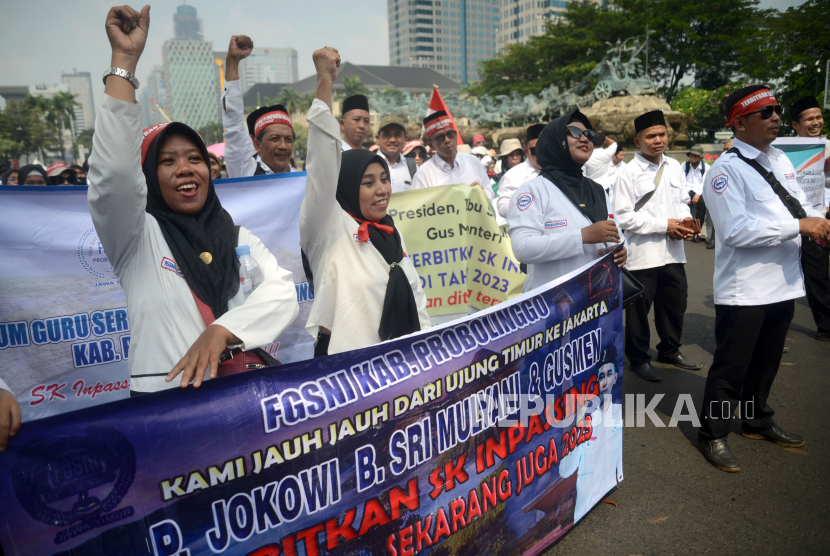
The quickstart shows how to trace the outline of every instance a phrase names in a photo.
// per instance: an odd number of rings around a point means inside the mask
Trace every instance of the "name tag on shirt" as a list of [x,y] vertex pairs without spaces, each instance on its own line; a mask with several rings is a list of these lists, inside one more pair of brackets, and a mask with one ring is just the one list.
[[353,236],[355,241],[358,242],[366,243],[370,244],[372,243],[370,238],[366,238],[368,239],[364,242],[359,238],[358,234],[354,234]]
[[180,270],[175,262],[167,257],[164,257],[161,262],[161,267],[175,273],[175,274],[181,278],[184,278],[182,271]]
[[566,218],[561,220],[551,221],[545,222],[545,229],[554,229],[563,227],[567,226],[567,222]]
[[796,175],[793,173],[788,173],[784,175],[787,180],[794,180],[796,179]]

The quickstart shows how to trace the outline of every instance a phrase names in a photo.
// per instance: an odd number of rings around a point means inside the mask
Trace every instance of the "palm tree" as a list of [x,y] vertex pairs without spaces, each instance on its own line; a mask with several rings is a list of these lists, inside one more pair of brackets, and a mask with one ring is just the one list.
[[368,88],[362,83],[359,76],[356,75],[351,77],[347,77],[343,79],[343,88],[338,92],[337,97],[339,99],[343,99],[357,94],[368,95]]
[[286,87],[281,89],[275,102],[284,106],[290,115],[303,110],[304,101],[304,97],[292,88]]
[[221,122],[213,122],[206,124],[197,131],[202,135],[204,141],[207,146],[224,141],[223,140],[224,127]]

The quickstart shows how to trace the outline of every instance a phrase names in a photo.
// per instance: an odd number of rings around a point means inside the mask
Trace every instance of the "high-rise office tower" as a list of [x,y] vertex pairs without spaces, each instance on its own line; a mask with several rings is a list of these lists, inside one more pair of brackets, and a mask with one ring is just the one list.
[[69,93],[75,95],[75,102],[79,104],[74,107],[74,134],[78,137],[84,130],[94,128],[95,118],[91,76],[89,72],[78,72],[75,69],[72,74],[62,74],[62,83],[67,86]]
[[388,11],[390,62],[392,66],[423,67],[434,69],[448,77],[466,84],[478,80],[478,63],[492,58],[496,52],[496,41],[500,23],[499,0],[387,0]]
[[[546,29],[546,22],[555,21],[563,15],[567,8],[569,0],[498,0],[500,11],[500,25],[497,38],[499,52],[507,45],[525,43],[532,37],[544,34]],[[591,0],[598,4],[605,5],[605,0]]]
[[206,124],[221,121],[219,109],[220,88],[219,83],[219,69],[214,59],[212,42],[202,40],[201,21],[197,18],[195,7],[183,5],[178,7],[174,18],[176,38],[165,42],[163,46],[163,71],[166,106],[168,114],[173,121],[181,121],[197,130]]

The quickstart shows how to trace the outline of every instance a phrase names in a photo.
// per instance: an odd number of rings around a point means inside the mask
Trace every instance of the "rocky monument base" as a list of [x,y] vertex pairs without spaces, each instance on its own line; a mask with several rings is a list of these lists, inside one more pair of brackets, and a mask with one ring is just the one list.
[[602,131],[616,141],[623,145],[633,146],[633,140],[636,134],[634,126],[634,118],[646,112],[656,110],[663,110],[668,126],[669,148],[674,148],[675,144],[689,141],[688,130],[692,120],[691,116],[671,109],[667,102],[654,95],[631,95],[614,97],[597,101],[591,106],[581,110],[591,122],[595,129]]

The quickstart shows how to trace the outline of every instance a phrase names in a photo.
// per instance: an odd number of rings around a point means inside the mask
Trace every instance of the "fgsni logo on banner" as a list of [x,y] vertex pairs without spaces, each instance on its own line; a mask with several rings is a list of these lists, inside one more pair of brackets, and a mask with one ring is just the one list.
[[102,280],[95,283],[93,287],[120,285],[120,281],[116,277],[114,270],[106,254],[105,254],[94,227],[91,227],[81,237],[78,244],[77,253],[79,260],[84,269],[91,274]]

